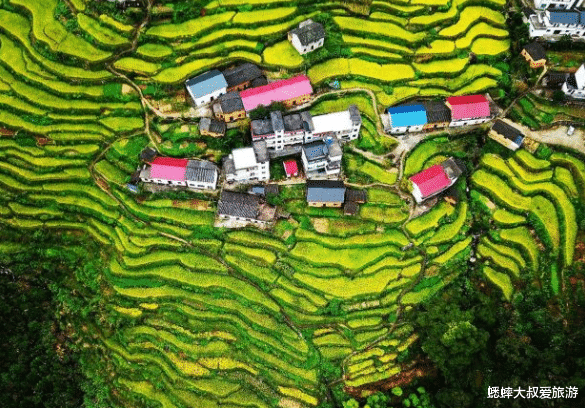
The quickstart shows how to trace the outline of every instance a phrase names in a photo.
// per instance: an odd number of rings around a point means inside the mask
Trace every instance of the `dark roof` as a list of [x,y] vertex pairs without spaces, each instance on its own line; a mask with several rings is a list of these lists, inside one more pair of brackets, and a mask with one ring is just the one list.
[[256,141],[252,143],[252,147],[256,156],[257,163],[258,162],[264,162],[269,160],[267,149],[267,145],[265,141],[261,140],[262,141]]
[[223,190],[221,193],[218,205],[218,214],[239,217],[256,219],[260,211],[261,200],[258,196],[249,194]]
[[283,117],[284,125],[284,130],[287,131],[293,131],[302,130],[303,128],[303,119],[300,114],[296,113],[294,114],[287,115]]
[[251,81],[250,86],[252,87],[256,87],[263,86],[268,84],[267,78],[265,76],[261,76]]
[[354,215],[358,213],[359,209],[359,205],[354,201],[346,201],[344,204],[344,213],[347,215]]
[[512,141],[517,144],[520,145],[524,137],[521,131],[510,125],[498,119],[493,125],[492,130],[498,133],[507,139]]
[[238,92],[234,92],[232,91],[220,96],[218,99],[223,113],[230,113],[238,111],[244,110],[243,102]]
[[261,70],[255,65],[251,63],[244,63],[233,68],[227,69],[222,72],[229,87],[233,87],[249,81],[251,81],[261,76],[262,74]]
[[300,113],[303,122],[303,126],[306,131],[313,131],[314,129],[314,125],[312,120],[312,116],[309,111],[304,111]]
[[307,202],[344,202],[345,188],[343,181],[333,180],[307,180]]
[[350,105],[349,107],[350,117],[351,121],[355,124],[356,123],[361,123],[361,117],[360,112],[357,106],[355,105]]
[[270,112],[270,118],[272,127],[275,132],[284,130],[285,126],[283,122],[283,116],[281,112],[279,111],[272,111],[274,112]]
[[190,160],[187,166],[185,176],[186,180],[211,183],[215,180],[216,174],[218,171],[218,167],[211,163],[212,162]]
[[446,173],[449,178],[453,179],[457,178],[464,173],[465,168],[464,163],[457,159],[451,158],[447,158],[449,159],[444,160],[441,164],[445,173]]
[[301,23],[298,28],[291,30],[289,34],[296,34],[300,42],[303,46],[308,45],[317,41],[325,37],[325,31],[322,25],[318,23],[312,21],[307,23],[305,22]]
[[158,154],[157,150],[152,147],[145,147],[147,148],[143,149],[140,155],[140,159],[143,161],[149,162],[153,160],[157,155]]
[[274,133],[271,120],[267,119],[257,119],[251,121],[251,130],[252,134],[257,135],[263,135],[270,134]]
[[427,118],[427,123],[432,123],[451,122],[451,111],[443,101],[423,101],[421,102],[425,109]]
[[273,194],[278,195],[279,193],[279,185],[277,184],[268,184],[265,186],[265,190],[266,194]]
[[580,13],[576,11],[550,11],[550,17],[549,19],[551,24],[579,24],[580,20]]
[[545,77],[546,79],[546,86],[550,88],[560,88],[565,81],[567,80],[568,74],[569,73],[561,72],[557,72],[553,71],[548,73],[547,73]]
[[546,54],[544,48],[537,42],[533,42],[528,44],[523,48],[527,52],[534,61],[538,61],[546,58]]
[[218,134],[225,134],[227,127],[225,123],[212,118],[203,117],[200,121],[199,125],[200,131],[206,131]]
[[569,74],[566,80],[566,82],[570,85],[575,88],[577,88],[577,84],[575,75],[576,74],[573,73]]
[[367,196],[366,198],[366,193],[364,190],[348,189],[346,191],[346,201],[349,201],[362,203],[366,202]]
[[321,140],[319,140],[303,145],[302,148],[305,153],[306,157],[308,161],[315,160],[325,157],[328,155],[329,150],[326,143]]

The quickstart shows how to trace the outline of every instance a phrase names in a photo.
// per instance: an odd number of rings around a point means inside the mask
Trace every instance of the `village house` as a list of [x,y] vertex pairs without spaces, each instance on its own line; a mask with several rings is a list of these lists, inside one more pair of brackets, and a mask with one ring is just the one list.
[[575,37],[583,37],[585,33],[585,14],[579,10],[565,11],[555,11],[546,10],[542,11],[536,11],[536,14],[531,15],[529,19],[529,35],[531,38],[540,37],[546,38],[557,37],[568,35]]
[[265,142],[260,141],[253,143],[252,147],[247,147],[234,149],[230,155],[223,160],[223,167],[226,177],[226,181],[231,182],[265,181],[270,179],[269,164],[269,159]]
[[211,190],[215,190],[219,174],[219,170],[217,166],[211,162],[205,161],[181,159],[166,157],[157,157],[152,162],[143,165],[142,169],[140,170],[139,177],[142,182],[170,186],[180,186],[197,189]]
[[227,83],[227,92],[237,91],[241,91],[249,87],[254,80],[262,76],[261,70],[255,65],[251,63],[244,63],[235,67],[224,70],[223,75]]
[[222,73],[217,70],[212,70],[186,81],[186,88],[194,103],[198,107],[206,104],[216,99],[227,92],[227,83]]
[[446,98],[446,105],[450,108],[452,120],[450,124],[451,127],[474,125],[486,122],[491,119],[491,114],[488,100],[482,95],[468,95],[464,96],[454,96]]
[[211,118],[203,117],[205,118],[201,118],[199,125],[199,131],[202,136],[220,137],[225,135],[226,129],[226,124],[215,119]]
[[226,221],[236,223],[236,225],[226,225],[229,226],[244,226],[248,224],[259,226],[266,226],[275,220],[276,212],[276,208],[267,204],[262,197],[257,195],[223,190],[220,195],[217,212],[218,218],[222,221]]
[[313,116],[307,111],[283,116],[279,111],[271,112],[270,118],[251,121],[251,130],[252,140],[265,140],[269,149],[274,150],[283,150],[285,146],[311,142],[315,140],[333,137],[347,141],[357,139],[361,126],[361,116],[357,106],[351,105],[347,110],[317,116]]
[[281,102],[287,107],[302,105],[310,100],[313,89],[307,76],[302,75],[287,79],[281,80],[259,87],[247,89],[241,92],[240,95],[246,112],[256,109],[259,105],[268,106],[274,102]]
[[522,144],[524,139],[524,135],[519,130],[500,120],[497,120],[494,124],[488,135],[492,139],[496,141],[509,149],[513,151],[517,150]]
[[320,24],[309,19],[300,23],[298,28],[296,28],[288,32],[288,40],[300,54],[305,54],[323,46],[325,37],[326,35],[324,27]]
[[340,207],[343,205],[345,198],[345,193],[346,189],[342,181],[334,180],[308,180],[306,187],[306,200],[309,206],[316,207]]
[[236,92],[229,92],[219,97],[217,102],[213,106],[213,111],[216,118],[227,123],[239,120],[246,117],[246,113],[240,95]]
[[543,10],[549,9],[550,10],[566,10],[570,9],[574,7],[580,7],[583,1],[584,0],[534,0],[535,8]]
[[305,137],[305,129],[310,129],[313,127],[311,115],[307,112],[296,113],[284,116],[280,111],[272,111],[269,118],[256,120],[251,121],[251,136],[253,141],[265,140],[268,149],[275,150],[283,150],[285,146],[304,143]]
[[420,132],[427,123],[427,117],[425,107],[421,104],[408,104],[385,108],[386,116],[382,118],[385,130],[387,133],[396,134],[410,132]]
[[538,42],[533,42],[528,44],[522,49],[521,54],[526,60],[529,64],[531,68],[537,68],[544,67],[546,63],[546,56],[544,48]]
[[367,200],[367,193],[363,190],[351,189],[347,189],[345,194],[344,211],[344,215],[352,215],[350,216],[356,215],[359,211],[359,204],[364,204]]
[[152,147],[148,146],[141,151],[140,158],[141,161],[149,163],[153,161],[157,156],[158,155],[158,151]]
[[337,139],[333,138],[324,140],[317,140],[302,146],[301,153],[301,158],[303,163],[305,175],[309,179],[314,178],[327,177],[340,174],[341,168],[342,150]]
[[412,184],[412,194],[417,204],[446,190],[456,182],[459,176],[463,173],[464,167],[451,158],[449,158],[440,164],[436,164],[409,178]]
[[568,96],[573,98],[584,99],[585,97],[585,64],[582,64],[576,72],[568,75],[561,89]]
[[423,130],[429,130],[447,127],[450,123],[452,119],[451,116],[451,111],[443,101],[422,101],[421,103],[425,109],[426,114],[427,122],[423,127]]

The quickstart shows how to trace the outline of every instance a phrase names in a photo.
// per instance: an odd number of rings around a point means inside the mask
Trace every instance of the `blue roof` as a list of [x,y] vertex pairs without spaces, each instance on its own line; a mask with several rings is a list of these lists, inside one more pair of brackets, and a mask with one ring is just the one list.
[[303,145],[303,149],[307,158],[307,160],[311,160],[316,159],[327,156],[328,150],[327,144],[319,140]]
[[514,141],[515,144],[519,146],[521,146],[524,138],[524,136],[517,136]]
[[427,123],[427,118],[426,111],[423,105],[402,105],[397,107],[387,108],[386,110],[390,117],[392,127],[399,127],[423,125]]
[[570,11],[566,12],[562,12],[550,11],[550,20],[551,24],[579,24],[580,20],[580,12],[574,12]]
[[309,180],[307,182],[307,194],[306,198],[307,202],[344,202],[345,194],[346,189],[342,181],[334,180],[336,181],[328,180],[319,181]]
[[186,85],[193,97],[198,98],[209,94],[228,86],[224,76],[219,70],[212,70],[186,81]]

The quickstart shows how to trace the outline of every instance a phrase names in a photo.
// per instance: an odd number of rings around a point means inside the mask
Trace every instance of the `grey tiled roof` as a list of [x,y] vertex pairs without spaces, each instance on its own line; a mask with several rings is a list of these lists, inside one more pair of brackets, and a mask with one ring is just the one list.
[[257,135],[263,135],[270,134],[274,133],[271,121],[268,119],[257,119],[251,121],[251,130],[252,134]]
[[222,163],[222,167],[226,174],[230,174],[235,173],[235,167],[233,159],[228,156],[227,156],[223,158]]
[[366,193],[364,190],[348,189],[346,191],[346,201],[361,202],[366,202],[367,196],[366,198]]
[[355,105],[350,105],[349,107],[350,117],[351,121],[355,124],[356,123],[361,123],[361,116],[358,107]]
[[287,115],[283,118],[284,120],[284,130],[287,131],[295,131],[302,130],[303,128],[303,121],[301,115],[297,113],[293,114]]
[[260,76],[252,81],[250,84],[251,87],[257,87],[261,86],[269,84],[268,83],[267,78],[264,76]]
[[348,215],[356,215],[359,209],[359,205],[354,201],[344,202],[344,213]]
[[226,128],[227,128],[226,124],[215,119],[211,118],[203,117],[200,121],[199,125],[200,131],[207,131],[219,134],[225,134]]
[[147,148],[143,149],[140,155],[140,159],[144,161],[149,162],[153,160],[157,155],[158,154],[157,150],[152,147],[145,147]]
[[290,34],[295,34],[298,36],[300,43],[304,46],[308,45],[317,41],[325,37],[325,31],[322,25],[315,22],[311,22],[307,24],[294,29],[290,31]]
[[331,180],[307,180],[307,194],[306,198],[307,202],[344,202],[345,188],[343,181]]
[[285,129],[285,127],[283,123],[283,116],[281,112],[279,111],[272,111],[274,112],[270,112],[270,117],[272,129],[276,132],[281,131]]
[[451,178],[456,178],[463,174],[465,167],[461,162],[453,158],[449,158],[444,161],[441,164],[446,174]]
[[223,190],[221,193],[218,205],[218,214],[246,218],[257,219],[260,211],[261,200],[258,196],[249,194]]
[[523,135],[521,131],[510,125],[500,120],[497,120],[491,129],[498,133],[507,139],[513,141],[519,145],[523,139]]
[[262,141],[256,141],[252,143],[252,146],[258,162],[264,162],[269,160],[269,158],[267,150],[267,146],[265,141],[261,140]]
[[307,131],[313,131],[314,129],[314,125],[312,120],[312,116],[309,111],[304,111],[300,113],[303,123],[304,129]]
[[223,95],[218,98],[223,113],[230,113],[238,111],[244,110],[244,106],[240,96],[238,92],[231,91]]
[[451,122],[451,111],[446,105],[443,101],[423,101],[421,102],[425,109],[428,123],[432,123]]
[[200,161],[190,160],[188,163],[185,176],[187,180],[191,181],[200,182],[212,183],[215,179],[216,174],[219,170],[213,163],[205,161]]
[[541,60],[546,58],[546,56],[544,48],[537,42],[534,42],[527,44],[524,48],[534,61],[536,61]]
[[262,74],[261,70],[255,65],[251,63],[244,63],[233,68],[227,69],[222,72],[229,87],[233,87],[239,85],[248,81],[251,81],[261,76]]

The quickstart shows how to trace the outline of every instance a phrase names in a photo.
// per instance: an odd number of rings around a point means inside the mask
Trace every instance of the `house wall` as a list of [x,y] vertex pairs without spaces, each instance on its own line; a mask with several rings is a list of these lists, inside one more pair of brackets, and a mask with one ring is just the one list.
[[546,61],[547,60],[543,59],[537,61],[533,60],[529,53],[524,49],[521,52],[521,54],[529,64],[531,68],[537,68],[542,67],[545,65]]
[[308,206],[315,207],[323,207],[334,208],[338,208],[342,206],[342,202],[308,202]]
[[449,122],[437,122],[435,123],[428,123],[423,126],[423,130],[431,130],[436,129],[443,128],[449,125]]
[[220,133],[217,133],[209,131],[204,130],[200,130],[200,134],[204,136],[217,137],[219,137],[224,136]]
[[227,87],[227,91],[228,93],[234,91],[241,91],[245,89],[250,86],[251,81],[246,81],[238,85],[228,88]]
[[198,98],[195,98],[192,94],[188,87],[187,89],[193,101],[197,107],[204,105],[215,100],[220,96],[226,93],[227,89],[224,87],[210,94],[208,94]]
[[256,167],[244,169],[237,170],[233,173],[226,173],[226,180],[230,182],[236,182],[259,181],[265,181],[269,180],[270,176],[269,171],[269,161],[259,163]]
[[469,119],[452,121],[449,126],[451,127],[470,126],[479,124],[487,122],[492,119],[490,118],[492,117],[484,117],[486,118],[481,118]]
[[567,35],[581,37],[585,36],[585,26],[581,25],[561,25],[555,26],[551,25],[548,19],[544,17],[543,22],[545,25],[545,27],[541,29],[535,27],[531,18],[529,21],[529,35],[531,38],[542,37],[549,38],[551,37]]
[[172,186],[176,186],[187,187],[196,189],[215,190],[216,188],[218,174],[216,173],[214,181],[210,183],[206,182],[188,181],[177,181],[161,179],[156,179],[140,178],[141,181],[145,183]]
[[390,127],[390,133],[395,134],[407,133],[408,132],[410,133],[419,132],[423,129],[424,125],[417,125],[415,126]]
[[310,101],[312,95],[308,94],[307,95],[303,95],[298,97],[289,99],[281,102],[287,107],[296,106],[304,104]]
[[225,215],[221,214],[222,215],[218,215],[219,219],[224,221],[243,222],[250,224],[262,226],[269,224],[265,221],[261,221],[256,219],[243,217],[237,217],[229,215]]
[[564,10],[572,8],[574,4],[578,7],[582,2],[582,0],[535,0],[534,3],[536,8],[541,9]]
[[246,117],[246,113],[242,108],[242,110],[229,113],[216,112],[215,117],[219,120],[221,120],[227,123],[228,123],[242,119]]
[[585,90],[573,89],[569,89],[566,82],[562,85],[562,91],[568,96],[573,97],[571,98],[585,99]]
[[321,39],[315,42],[309,44],[305,46],[303,46],[298,38],[298,36],[294,35],[289,35],[289,40],[295,49],[302,55],[312,51],[319,48],[323,46],[324,42],[324,38]]
[[493,130],[489,132],[489,137],[501,144],[509,149],[513,151],[517,150],[519,147],[518,145]]

